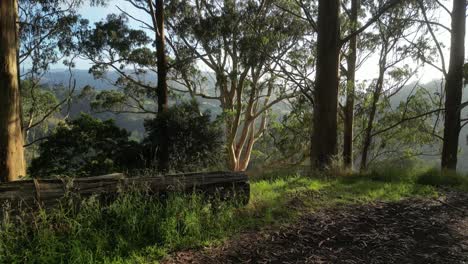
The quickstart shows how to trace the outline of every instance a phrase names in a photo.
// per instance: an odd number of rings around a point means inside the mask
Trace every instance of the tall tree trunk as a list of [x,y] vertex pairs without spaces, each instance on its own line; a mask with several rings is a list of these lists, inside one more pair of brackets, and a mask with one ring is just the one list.
[[339,18],[340,0],[319,0],[318,29],[317,55],[316,78],[316,84],[314,94],[314,120],[311,149],[311,166],[322,170],[327,167],[331,162],[333,157],[337,152],[337,115],[338,93],[339,55],[340,50],[339,37]]
[[169,168],[169,153],[168,126],[167,121],[164,117],[168,107],[168,98],[167,75],[167,60],[165,52],[165,42],[164,19],[164,4],[163,0],[156,0],[156,20],[157,24],[156,43],[157,52],[158,82],[157,90],[158,112],[158,116],[162,118],[160,130],[161,130],[161,141],[160,148],[158,151],[158,167],[160,171],[167,171]]
[[385,72],[386,72],[387,57],[389,53],[388,46],[388,39],[383,39],[382,47],[379,62],[379,74],[372,97],[372,102],[370,111],[365,132],[363,143],[363,147],[362,151],[361,156],[360,170],[364,170],[367,168],[368,158],[369,151],[372,143],[372,136],[373,126],[375,118],[377,112],[377,108],[383,88]]
[[[355,35],[350,39],[349,50],[349,54],[347,60],[347,75],[346,98],[346,104],[344,108],[345,111],[344,116],[344,132],[343,155],[343,161],[346,168],[353,169],[353,133],[355,94],[355,78],[356,72],[357,50],[357,35]],[[357,29],[358,18],[359,0],[352,0],[351,5],[351,14],[350,21],[352,25],[351,28],[351,32],[355,32]]]
[[23,140],[21,128],[21,116],[20,95],[18,78],[17,45],[18,41],[16,31],[16,22],[17,18],[15,8],[18,6],[16,0],[1,0],[0,3],[0,182],[13,181],[25,175],[25,164],[23,150]]
[[367,169],[368,156],[371,144],[372,144],[372,134],[373,126],[375,118],[377,111],[377,105],[380,98],[380,95],[382,91],[384,71],[381,69],[380,75],[377,81],[376,87],[374,91],[372,104],[371,106],[371,110],[369,114],[367,126],[365,132],[365,136],[363,144],[363,149],[361,154],[361,158],[360,169],[363,170]]
[[445,114],[443,144],[441,166],[443,169],[456,170],[457,162],[458,143],[460,130],[460,119],[463,82],[463,68],[465,51],[464,48],[465,41],[466,13],[466,0],[453,0],[451,42],[450,61],[445,87],[446,94],[445,107]]

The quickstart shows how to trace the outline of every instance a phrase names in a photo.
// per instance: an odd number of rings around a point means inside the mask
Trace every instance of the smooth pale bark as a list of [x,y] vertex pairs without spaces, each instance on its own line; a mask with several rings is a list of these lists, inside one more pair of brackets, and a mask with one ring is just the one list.
[[17,4],[16,0],[1,0],[0,3],[0,181],[4,182],[9,181],[13,181],[26,174],[23,147],[24,142],[22,134],[21,123],[21,116],[20,95],[18,77],[17,48],[18,44],[16,29],[16,10]]
[[340,50],[339,27],[339,18],[340,0],[319,0],[318,28],[317,55],[316,78],[316,84],[314,94],[314,112],[313,129],[311,149],[311,164],[313,168],[323,169],[330,165],[334,156],[337,154],[337,115],[338,93],[339,55]]
[[445,114],[443,143],[441,165],[442,169],[456,170],[457,162],[458,144],[460,129],[460,119],[463,82],[463,68],[465,51],[464,49],[465,41],[466,19],[466,0],[453,0],[452,22],[451,43],[449,70],[446,79],[445,90],[446,94],[445,107]]
[[[248,167],[251,157],[252,150],[255,143],[263,134],[266,128],[267,118],[266,110],[269,106],[270,98],[273,91],[273,86],[269,85],[263,104],[259,108],[258,94],[260,90],[259,83],[261,77],[253,72],[253,81],[252,83],[248,101],[245,109],[243,126],[241,129],[239,123],[235,121],[227,125],[232,128],[231,133],[229,136],[228,146],[230,150],[228,153],[228,166],[231,171],[245,171]],[[238,105],[237,112],[241,113],[242,109],[242,105]],[[258,127],[256,124],[260,118],[260,123]],[[260,117],[258,114],[263,112]]]
[[[247,58],[242,46],[238,46],[242,37],[240,30],[234,30],[225,36],[220,35],[216,45],[220,45],[222,51],[214,51],[210,48],[212,44],[209,38],[195,36],[190,40],[181,35],[181,39],[194,54],[199,59],[215,73],[216,79],[217,94],[213,95],[207,94],[191,85],[189,81],[184,80],[191,96],[195,98],[199,97],[207,99],[218,100],[223,113],[226,135],[226,151],[227,157],[226,166],[233,171],[245,171],[249,164],[254,143],[264,134],[268,117],[268,112],[271,107],[285,99],[294,97],[294,93],[289,93],[271,98],[275,86],[270,82],[271,64],[269,60],[253,61],[246,63]],[[218,12],[205,14],[202,9],[210,7],[204,4],[196,9],[198,17],[219,17]],[[252,14],[258,18],[250,17],[256,21],[262,22],[268,14],[268,9],[261,7],[256,14]],[[230,4],[226,2],[224,6],[218,6],[223,12],[230,12]],[[191,46],[194,41],[196,46]],[[278,53],[286,52],[285,49]]]
[[[353,133],[354,115],[355,93],[355,82],[357,54],[357,35],[355,35],[350,39],[349,46],[349,54],[347,60],[347,75],[346,98],[346,103],[344,109],[344,127],[343,150],[343,161],[346,168],[353,169]],[[350,21],[352,25],[352,32],[356,31],[358,22],[358,10],[360,5],[359,0],[351,0],[351,14]]]

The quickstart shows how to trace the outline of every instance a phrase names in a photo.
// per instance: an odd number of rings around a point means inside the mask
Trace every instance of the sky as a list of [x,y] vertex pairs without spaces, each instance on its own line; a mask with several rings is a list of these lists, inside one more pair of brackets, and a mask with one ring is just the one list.
[[[114,0],[104,7],[84,7],[79,10],[79,13],[85,18],[89,19],[91,23],[97,22],[103,20],[108,14],[115,13],[120,13],[119,8],[139,18],[144,18],[148,16],[143,13],[143,11],[135,9],[131,4],[123,0]],[[377,64],[378,60],[377,56],[373,56],[357,71],[357,80],[363,80],[375,78],[378,73],[378,69]],[[437,79],[441,79],[441,74],[438,70],[433,68],[432,66],[426,65],[420,69],[414,81],[420,80],[422,83]],[[441,31],[438,33],[438,37],[446,47],[450,47],[450,33]],[[439,15],[440,22],[446,26],[450,26],[450,16],[445,12],[441,11]],[[78,60],[76,63],[76,69],[89,69],[90,65],[86,60]],[[135,27],[139,27],[140,23],[130,20],[130,23]],[[58,64],[51,67],[55,69],[63,68],[63,65]],[[443,1],[448,9],[451,10],[451,5],[449,2]],[[448,60],[448,48],[444,49],[445,56]],[[408,63],[414,66],[416,62],[409,61]],[[467,47],[468,45],[468,35],[467,37]],[[448,61],[446,63],[448,66]]]

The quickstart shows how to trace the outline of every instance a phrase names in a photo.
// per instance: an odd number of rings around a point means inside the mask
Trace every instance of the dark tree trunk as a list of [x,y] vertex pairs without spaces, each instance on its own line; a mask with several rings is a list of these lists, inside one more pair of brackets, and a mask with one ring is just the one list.
[[383,72],[381,72],[378,80],[376,86],[373,96],[373,99],[370,112],[369,114],[367,126],[365,132],[365,136],[363,144],[363,147],[361,155],[361,160],[360,169],[364,171],[367,167],[369,150],[372,143],[372,135],[374,120],[376,115],[377,109],[377,104],[379,100],[382,89],[383,81]]
[[364,171],[367,167],[369,151],[372,143],[372,136],[373,126],[377,111],[377,106],[381,96],[383,87],[385,73],[386,69],[387,57],[389,52],[388,49],[388,43],[385,39],[382,47],[379,63],[379,76],[377,80],[373,94],[372,102],[371,107],[368,118],[367,123],[361,156],[361,160],[360,169]]
[[16,0],[1,0],[0,3],[0,181],[4,182],[16,180],[21,176],[25,176],[25,165],[23,151],[23,141],[21,125],[21,116],[20,95],[18,77],[17,48],[18,44],[16,29],[17,12],[15,11],[17,4]]
[[156,14],[157,28],[156,41],[157,55],[158,77],[157,97],[158,103],[158,115],[163,121],[160,128],[161,132],[161,140],[160,149],[157,151],[158,155],[158,169],[164,172],[169,170],[169,153],[168,126],[167,121],[164,117],[168,107],[168,98],[167,75],[167,60],[165,52],[165,43],[164,20],[164,4],[163,0],[156,0]]
[[320,169],[324,169],[331,163],[332,159],[337,152],[337,115],[338,93],[339,54],[340,50],[339,37],[339,16],[340,0],[319,0],[318,28],[317,59],[316,84],[314,94],[314,120],[311,149],[311,166]]
[[465,42],[466,4],[466,0],[453,0],[452,23],[451,42],[450,61],[449,68],[446,80],[445,88],[446,94],[445,107],[444,136],[442,153],[441,166],[443,169],[456,170],[457,162],[458,143],[460,130],[460,119],[463,82],[463,72],[464,56],[465,52],[464,47]]
[[[357,56],[357,36],[355,35],[350,39],[349,50],[349,54],[347,60],[347,75],[346,98],[346,103],[344,109],[344,126],[343,161],[346,168],[353,169],[353,129],[354,117],[355,83],[356,66]],[[351,5],[351,14],[350,21],[352,25],[352,32],[356,31],[357,27],[358,19],[359,0],[352,0]]]

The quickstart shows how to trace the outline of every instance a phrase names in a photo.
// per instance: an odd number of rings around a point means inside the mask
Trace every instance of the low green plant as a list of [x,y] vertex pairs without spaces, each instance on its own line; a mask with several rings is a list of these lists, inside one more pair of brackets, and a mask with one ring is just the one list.
[[174,194],[161,201],[155,197],[135,192],[121,195],[109,206],[104,206],[95,198],[86,199],[81,203],[79,211],[75,211],[64,204],[58,208],[50,211],[41,210],[33,215],[32,219],[24,216],[13,217],[5,212],[0,227],[0,263],[106,263],[121,262],[143,258],[159,259],[169,251],[187,247],[196,247],[226,236],[226,234],[234,232],[238,227],[234,220],[235,205],[231,203],[224,203],[213,200],[208,200],[199,195]]
[[453,187],[461,189],[468,191],[468,176],[464,175],[451,171],[442,171],[435,169],[430,169],[418,175],[417,179],[417,183],[427,185],[441,187]]
[[65,200],[60,207],[49,211],[41,210],[32,214],[26,211],[14,216],[7,211],[0,220],[0,263],[156,263],[169,253],[182,249],[195,248],[220,242],[242,231],[261,228],[268,226],[272,228],[286,222],[290,223],[302,214],[329,207],[368,202],[379,200],[388,201],[396,201],[409,197],[434,197],[439,196],[437,186],[451,186],[459,188],[466,186],[466,178],[460,175],[451,176],[449,181],[435,171],[415,169],[407,170],[387,170],[335,177],[313,178],[291,170],[255,176],[251,178],[251,195],[249,204],[241,208],[236,202],[222,202],[217,199],[207,199],[199,194],[172,194],[164,199],[139,192],[122,193],[110,204],[103,204],[94,197],[82,201],[79,211]]

